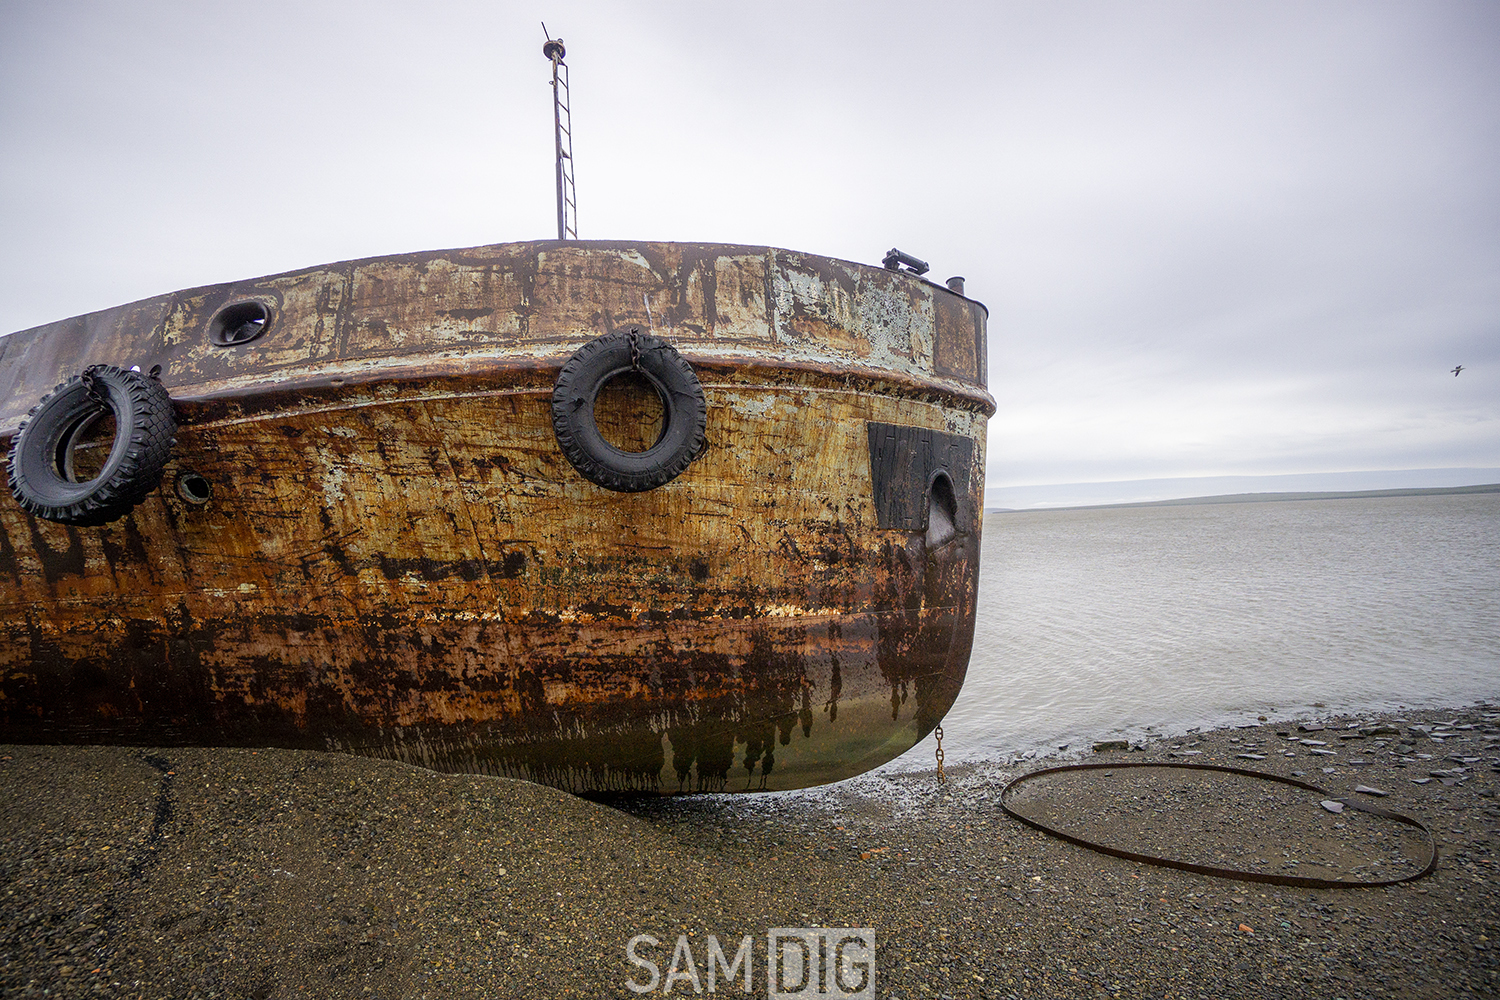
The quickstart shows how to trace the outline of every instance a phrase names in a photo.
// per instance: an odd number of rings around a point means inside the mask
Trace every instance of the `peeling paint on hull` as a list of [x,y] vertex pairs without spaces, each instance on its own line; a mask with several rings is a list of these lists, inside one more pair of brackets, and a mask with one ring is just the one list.
[[[664,793],[804,787],[853,775],[901,754],[936,726],[960,690],[973,637],[986,421],[983,306],[910,275],[766,247],[541,242],[375,258],[170,295],[0,338],[0,425],[6,438],[44,391],[91,363],[160,366],[179,415],[178,441],[163,486],[126,518],[96,529],[35,520],[10,501],[0,504],[0,742],[274,745],[348,750],[444,769],[509,774],[583,793],[632,790]],[[557,449],[549,399],[558,369],[586,341],[634,323],[673,343],[698,373],[708,403],[707,450],[676,480],[643,494],[614,493],[581,479]],[[235,348],[212,347],[203,330],[224,304],[263,301],[274,316],[264,336]],[[952,482],[956,531],[944,538],[926,530],[934,470]],[[596,412],[624,438],[643,431],[629,396]],[[171,488],[179,472],[199,474],[213,487],[208,504],[191,504]]]

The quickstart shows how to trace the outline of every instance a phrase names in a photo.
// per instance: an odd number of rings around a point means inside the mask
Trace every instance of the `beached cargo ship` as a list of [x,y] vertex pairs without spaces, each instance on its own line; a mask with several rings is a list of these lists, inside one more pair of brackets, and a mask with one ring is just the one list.
[[838,780],[899,756],[935,727],[960,691],[973,638],[987,416],[985,308],[961,293],[907,272],[756,246],[543,241],[364,259],[170,294],[0,337],[0,426],[14,499],[0,503],[0,742],[285,746],[367,753],[442,769],[515,775],[579,792],[780,789]]

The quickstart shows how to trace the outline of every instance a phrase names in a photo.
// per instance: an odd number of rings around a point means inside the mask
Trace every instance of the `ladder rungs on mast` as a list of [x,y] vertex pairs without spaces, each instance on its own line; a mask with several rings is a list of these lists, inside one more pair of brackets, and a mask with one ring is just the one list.
[[577,206],[573,162],[571,120],[571,96],[568,67],[564,60],[566,53],[562,39],[552,39],[549,34],[542,53],[551,61],[554,102],[558,240],[577,239]]

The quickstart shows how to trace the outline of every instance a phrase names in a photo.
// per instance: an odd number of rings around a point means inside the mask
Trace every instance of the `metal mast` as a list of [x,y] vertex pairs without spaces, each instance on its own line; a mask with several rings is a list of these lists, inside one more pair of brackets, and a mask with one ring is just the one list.
[[552,84],[554,103],[558,240],[577,239],[576,194],[573,166],[571,111],[571,100],[567,65],[564,61],[565,50],[562,38],[552,39],[549,33],[542,52],[552,63]]

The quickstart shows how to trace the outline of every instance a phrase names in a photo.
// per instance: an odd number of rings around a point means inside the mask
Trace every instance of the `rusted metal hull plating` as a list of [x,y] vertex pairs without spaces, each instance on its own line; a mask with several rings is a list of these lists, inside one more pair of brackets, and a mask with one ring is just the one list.
[[[161,368],[178,413],[177,443],[162,488],[119,522],[87,529],[32,518],[8,498],[0,506],[0,742],[269,745],[350,750],[444,769],[509,774],[580,792],[682,792],[795,788],[840,779],[897,757],[937,725],[962,686],[974,630],[986,418],[984,307],[914,276],[769,248],[709,245],[538,242],[353,261],[160,297],[0,338],[0,431],[7,446],[25,412],[52,386],[92,363]],[[553,434],[548,401],[557,371],[584,342],[633,325],[671,342],[698,374],[707,400],[707,449],[673,482],[643,493],[614,493],[586,481],[564,460]],[[210,343],[210,320],[225,307],[251,301],[265,310],[264,334],[228,347]],[[597,418],[627,436],[642,420],[629,394],[598,403]]]

